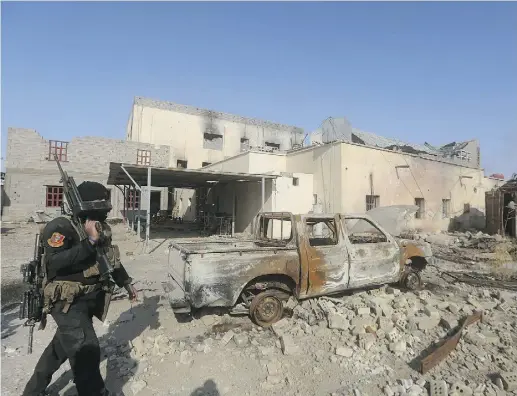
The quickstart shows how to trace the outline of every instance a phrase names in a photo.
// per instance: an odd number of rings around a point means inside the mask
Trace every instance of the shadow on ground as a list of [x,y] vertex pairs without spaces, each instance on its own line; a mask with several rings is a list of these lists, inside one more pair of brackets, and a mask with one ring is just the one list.
[[220,393],[215,382],[211,379],[206,381],[205,382],[202,387],[197,388],[192,392],[190,396],[220,396]]
[[[132,347],[131,342],[143,333],[146,329],[150,329],[154,330],[160,327],[158,312],[159,300],[159,296],[153,296],[148,298],[144,297],[143,301],[137,305],[121,313],[118,319],[110,325],[107,333],[99,338],[99,342],[104,348],[101,347],[101,362],[107,359],[108,361],[105,383],[107,388],[112,392],[119,395],[124,395],[123,390],[124,385],[135,375],[140,374],[144,367],[139,367],[139,362],[133,358],[130,354]],[[68,387],[73,378],[73,373],[69,370],[60,376],[49,388],[52,395],[56,395]],[[74,387],[65,390],[63,396],[70,396],[78,394]]]

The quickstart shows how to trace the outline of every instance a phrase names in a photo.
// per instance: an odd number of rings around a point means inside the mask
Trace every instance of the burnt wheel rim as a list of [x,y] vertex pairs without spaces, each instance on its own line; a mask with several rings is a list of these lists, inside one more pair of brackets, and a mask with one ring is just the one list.
[[407,275],[405,282],[407,288],[412,290],[417,289],[420,285],[420,279],[419,275],[413,272]]
[[277,298],[272,296],[268,296],[261,300],[257,305],[255,309],[255,316],[257,320],[263,323],[270,323],[275,321],[282,309],[282,305],[281,301]]

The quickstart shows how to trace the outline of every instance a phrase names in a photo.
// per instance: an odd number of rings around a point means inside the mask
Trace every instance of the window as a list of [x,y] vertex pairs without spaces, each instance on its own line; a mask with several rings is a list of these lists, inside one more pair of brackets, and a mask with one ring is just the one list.
[[223,137],[221,134],[204,132],[203,148],[208,149],[218,150],[222,150],[223,146]]
[[418,209],[415,215],[415,218],[419,219],[423,219],[425,216],[425,200],[422,198],[415,198],[415,205],[418,206]]
[[286,244],[292,238],[291,217],[287,214],[283,216],[280,214],[270,215],[266,214],[259,217],[260,238],[270,244]]
[[53,161],[55,160],[54,155],[58,156],[57,157],[60,162],[67,162],[67,150],[68,142],[50,140],[49,143],[49,155],[48,159],[49,161]]
[[293,186],[298,186],[299,184],[299,178],[295,177],[294,176],[292,180]]
[[313,194],[313,205],[317,205],[318,201],[318,197],[317,194]]
[[211,162],[202,162],[202,167],[205,167],[211,164]]
[[139,165],[144,165],[148,166],[150,165],[151,157],[151,152],[148,150],[144,150],[138,149],[137,152],[137,159],[136,164]]
[[240,140],[240,149],[241,151],[245,151],[249,150],[249,139],[244,137],[243,136]]
[[187,167],[187,161],[185,160],[177,160],[177,168],[181,168],[186,169]]
[[63,187],[61,186],[47,186],[46,189],[46,207],[61,207],[63,203]]
[[465,203],[464,206],[464,213],[469,213],[470,211],[470,203]]
[[450,216],[450,199],[442,199],[442,217],[445,218],[449,218]]
[[267,142],[266,140],[265,145],[266,147],[270,148],[274,151],[275,150],[279,150],[280,148],[280,144],[275,143],[271,142]]
[[126,200],[125,198],[126,205],[126,209],[139,208],[140,202],[140,191],[131,189],[126,191]]
[[379,204],[380,200],[380,196],[376,195],[366,195],[366,211],[376,208],[380,206]]
[[335,221],[333,218],[310,218],[306,220],[306,232],[309,238],[309,244],[314,247],[319,246],[327,246],[336,245],[338,242],[337,231]]
[[345,218],[345,224],[346,230],[349,239],[352,244],[356,244],[377,243],[387,242],[387,238],[385,234],[369,221],[364,219],[358,218]]

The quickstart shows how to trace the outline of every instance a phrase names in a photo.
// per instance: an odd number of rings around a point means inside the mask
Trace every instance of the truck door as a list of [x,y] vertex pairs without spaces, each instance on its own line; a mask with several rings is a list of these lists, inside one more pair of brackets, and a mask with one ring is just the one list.
[[347,216],[343,218],[345,236],[350,254],[350,259],[349,288],[355,288],[370,285],[382,284],[392,282],[398,279],[400,272],[400,250],[395,240],[388,234],[380,229],[374,222],[367,218]]
[[347,288],[349,266],[347,248],[343,238],[343,232],[342,227],[337,217],[330,216],[326,217],[318,216],[313,217],[302,217],[302,224],[304,228],[301,233],[300,238],[301,245],[300,254],[301,260],[304,253],[307,261],[308,274],[307,291],[307,297],[329,294],[343,290]]

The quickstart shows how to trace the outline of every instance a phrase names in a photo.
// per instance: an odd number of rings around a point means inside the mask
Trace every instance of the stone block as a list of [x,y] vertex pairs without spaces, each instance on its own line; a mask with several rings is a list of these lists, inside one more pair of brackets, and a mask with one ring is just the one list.
[[395,325],[399,330],[404,331],[406,330],[408,323],[408,321],[404,319],[399,319],[395,324]]
[[280,363],[276,361],[272,361],[272,362],[267,363],[266,367],[269,375],[279,375],[281,372],[281,365]]
[[393,343],[398,341],[401,339],[401,335],[396,329],[392,329],[392,330],[386,333],[386,337],[389,341]]
[[461,311],[460,310],[457,304],[451,303],[448,305],[448,309],[451,313],[456,314],[457,314]]
[[498,310],[505,313],[509,311],[510,309],[510,307],[508,303],[506,302],[502,302],[497,306],[497,310]]
[[453,396],[472,396],[473,394],[473,390],[469,387],[467,386],[463,383],[458,381],[453,384],[452,383],[450,395]]
[[402,292],[398,289],[393,287],[387,287],[386,289],[386,293],[389,294],[396,296],[400,294]]
[[221,345],[224,346],[228,344],[231,341],[235,334],[234,332],[230,330],[222,337],[221,341]]
[[271,327],[273,331],[277,337],[280,337],[285,333],[290,330],[291,326],[291,324],[288,318],[284,318],[279,321],[273,324]]
[[374,334],[366,333],[367,334],[362,334],[358,335],[358,346],[364,350],[368,350],[374,345],[376,340],[376,336]]
[[280,339],[281,344],[281,348],[284,355],[294,355],[300,352],[300,348],[296,345],[292,337],[287,335],[283,335]]
[[424,312],[427,316],[432,317],[440,317],[440,315],[439,311],[434,308],[430,306],[426,306],[424,310]]
[[506,332],[501,332],[499,335],[501,344],[505,346],[510,346],[513,344],[513,340],[511,334]]
[[330,329],[345,330],[349,329],[350,325],[349,321],[343,316],[339,314],[329,314],[327,320],[328,318],[328,326]]
[[418,318],[418,328],[421,330],[429,330],[434,328],[437,327],[440,322],[440,318],[432,316],[433,317],[426,317]]
[[361,307],[356,308],[356,314],[360,316],[369,315],[371,311],[369,306],[363,306]]
[[405,341],[401,340],[399,341],[390,343],[389,348],[390,351],[394,353],[402,353],[406,351],[407,347],[407,345]]
[[503,384],[504,389],[509,392],[513,392],[517,390],[517,373],[515,372],[502,372],[504,373],[500,373],[500,377]]
[[336,355],[348,358],[352,357],[354,353],[353,349],[352,349],[348,347],[337,347],[335,353]]

